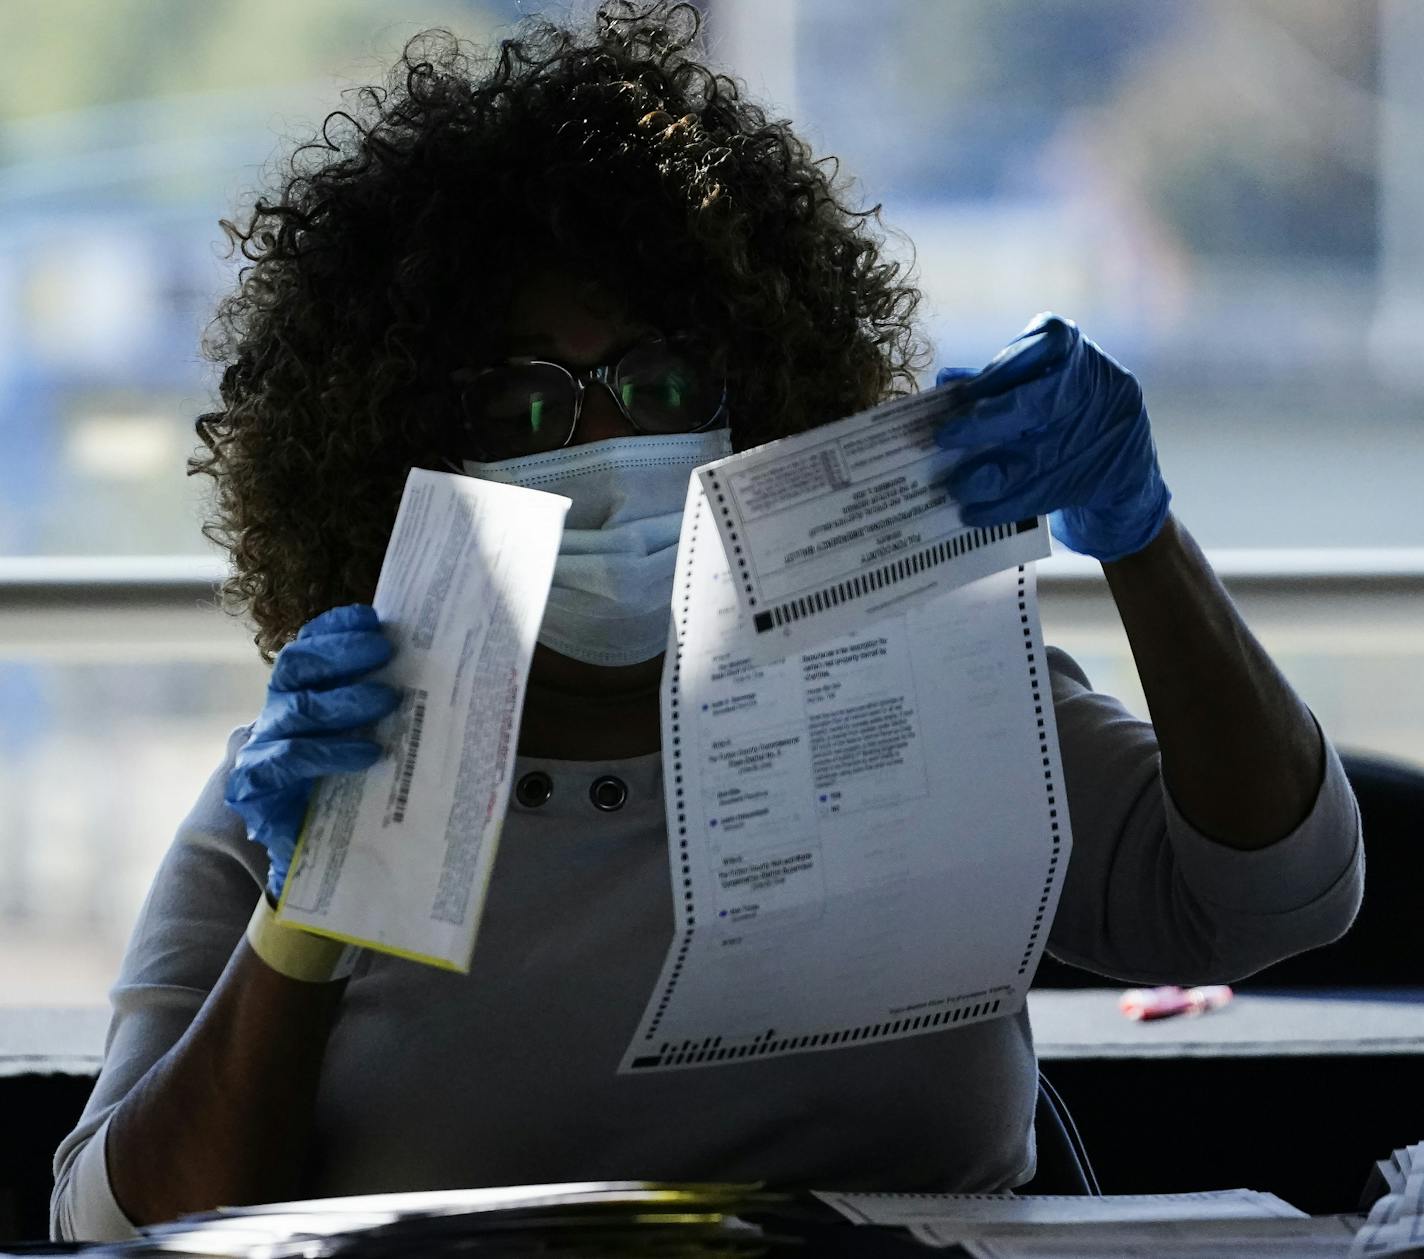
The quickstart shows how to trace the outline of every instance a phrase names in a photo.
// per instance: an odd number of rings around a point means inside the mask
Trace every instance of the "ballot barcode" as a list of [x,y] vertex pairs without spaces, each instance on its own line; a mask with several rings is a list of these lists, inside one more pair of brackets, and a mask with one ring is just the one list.
[[852,577],[755,613],[753,619],[756,633],[764,633],[882,591],[921,573],[970,553],[1039,527],[1038,517],[1000,525],[969,529],[918,551]]
[[924,1031],[982,1020],[996,1015],[1003,1003],[1001,997],[949,1006],[937,1011],[877,1023],[801,1035],[779,1036],[774,1028],[733,1044],[725,1044],[721,1035],[708,1036],[699,1041],[663,1042],[657,1052],[635,1057],[630,1065],[635,1070],[690,1066],[822,1049],[900,1037]]
[[403,822],[407,806],[422,734],[428,690],[413,691],[415,698],[400,773],[397,780],[397,789],[391,819],[397,823]]

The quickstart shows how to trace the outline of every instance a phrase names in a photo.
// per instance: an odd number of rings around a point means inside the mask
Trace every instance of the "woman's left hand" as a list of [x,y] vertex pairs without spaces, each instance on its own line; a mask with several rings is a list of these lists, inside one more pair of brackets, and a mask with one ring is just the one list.
[[952,390],[963,401],[960,410],[936,432],[939,446],[965,452],[947,476],[950,493],[960,503],[965,524],[989,525],[1048,514],[1053,535],[1073,550],[1109,563],[1140,551],[1156,537],[1166,519],[1171,496],[1161,476],[1140,387],[1134,377],[1081,334],[1074,322],[1042,313],[982,370],[943,369],[935,382]]

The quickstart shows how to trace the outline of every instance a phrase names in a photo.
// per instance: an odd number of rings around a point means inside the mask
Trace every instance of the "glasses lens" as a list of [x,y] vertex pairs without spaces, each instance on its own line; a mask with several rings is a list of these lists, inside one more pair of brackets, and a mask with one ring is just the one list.
[[556,367],[533,364],[500,366],[478,374],[464,389],[465,417],[472,443],[485,460],[503,459],[555,449],[562,445],[572,429],[575,393],[572,380]]
[[723,393],[722,379],[714,376],[692,348],[663,342],[634,348],[620,361],[612,384],[624,407],[642,431],[649,433],[677,433],[694,431],[710,421],[719,409]]

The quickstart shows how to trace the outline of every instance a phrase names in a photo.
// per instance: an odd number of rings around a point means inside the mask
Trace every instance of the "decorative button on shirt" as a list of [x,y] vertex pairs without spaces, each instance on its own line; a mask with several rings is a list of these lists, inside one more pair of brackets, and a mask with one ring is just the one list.
[[609,775],[597,778],[592,784],[589,793],[590,799],[595,807],[602,811],[611,812],[621,809],[627,800],[628,790],[623,780],[615,776]]
[[548,801],[553,791],[553,781],[547,773],[536,770],[525,774],[517,783],[515,793],[518,803],[529,808],[539,807]]

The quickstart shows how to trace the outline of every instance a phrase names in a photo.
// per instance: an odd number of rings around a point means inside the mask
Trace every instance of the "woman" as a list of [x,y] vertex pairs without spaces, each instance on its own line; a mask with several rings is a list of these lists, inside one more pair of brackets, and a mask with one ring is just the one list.
[[[53,1225],[60,1236],[101,1237],[214,1204],[352,1192],[601,1178],[729,1179],[888,1189],[1005,1190],[1032,1175],[1035,1063],[1026,1015],[875,1045],[637,1079],[614,1074],[672,935],[656,702],[676,518],[631,450],[652,451],[676,470],[859,410],[910,386],[923,354],[910,324],[918,297],[803,143],[691,57],[695,12],[663,3],[643,15],[615,5],[586,33],[538,23],[479,66],[438,34],[410,45],[389,90],[366,89],[358,114],[338,113],[236,236],[252,264],[220,311],[221,407],[198,422],[219,496],[210,534],[232,553],[231,603],[250,612],[274,676],[259,720],[239,731],[160,870],[122,967],[104,1070],[83,1118],[57,1154]],[[972,521],[1051,512],[1059,539],[1102,560],[1139,665],[1156,727],[1133,720],[1061,653],[1049,653],[1075,847],[1049,948],[1069,960],[1129,979],[1228,979],[1343,932],[1360,898],[1359,822],[1336,757],[1173,517],[1136,382],[1065,322],[1041,320],[982,373],[951,372],[963,405],[940,439],[968,451],[951,485]],[[380,751],[353,734],[396,702],[370,675],[391,653],[368,605],[404,478],[412,464],[510,479],[584,446],[622,505],[581,531],[597,537],[635,517],[648,545],[627,588],[598,578],[580,589],[568,536],[530,679],[517,781],[469,977],[366,954],[348,977],[336,949],[270,920],[313,778],[369,765]]]

